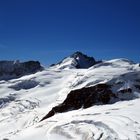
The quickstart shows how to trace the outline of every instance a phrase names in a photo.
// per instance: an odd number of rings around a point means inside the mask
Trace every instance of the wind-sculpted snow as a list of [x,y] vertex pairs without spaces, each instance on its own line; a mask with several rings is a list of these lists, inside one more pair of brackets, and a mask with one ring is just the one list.
[[137,100],[122,102],[114,104],[102,106],[95,106],[88,109],[82,109],[75,111],[69,112],[62,114],[58,114],[51,118],[45,121],[35,125],[34,127],[30,127],[18,134],[14,136],[11,140],[20,140],[18,139],[25,140],[30,139],[32,138],[36,140],[40,139],[41,140],[47,139],[50,140],[54,140],[58,139],[67,140],[71,139],[72,140],[115,140],[113,139],[120,140],[139,140],[140,138],[140,121],[139,106],[138,108],[140,99],[137,99]]
[[[140,140],[140,115],[139,111],[140,101],[140,69],[139,65],[123,59],[115,59],[117,60],[104,61],[91,67],[88,69],[61,69],[52,67],[36,73],[34,74],[24,76],[16,79],[12,79],[7,81],[3,80],[0,81],[0,129],[0,140],[8,139],[9,140],[60,140],[100,140]],[[83,96],[86,98],[81,98],[80,90],[95,87],[101,84],[105,84],[109,85],[109,90],[107,87],[106,91],[112,91],[113,95],[117,96],[120,100],[112,104],[92,104],[86,108],[83,103],[86,100],[87,96]],[[73,100],[69,100],[72,105],[76,100],[76,105],[81,101],[79,107],[74,110],[71,108],[67,109],[63,112],[55,112],[55,114],[41,122],[40,121],[52,108],[60,105],[67,102],[69,95],[73,91],[79,91],[79,95],[77,92],[77,98],[74,97]],[[92,100],[89,95],[87,104]],[[101,90],[100,94],[104,93],[104,90]],[[95,92],[93,97],[96,97]],[[70,95],[74,95],[74,93]]]

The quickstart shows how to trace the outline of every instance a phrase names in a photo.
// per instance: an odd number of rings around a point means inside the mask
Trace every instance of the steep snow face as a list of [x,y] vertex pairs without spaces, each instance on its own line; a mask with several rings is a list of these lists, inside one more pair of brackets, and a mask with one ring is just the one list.
[[[1,80],[0,83],[0,140],[8,139],[11,140],[31,140],[29,139],[39,140],[37,139],[44,140],[46,139],[51,140],[55,140],[59,139],[66,140],[70,139],[77,140],[86,140],[90,139],[101,140],[124,140],[128,139],[133,140],[140,140],[140,115],[139,111],[140,101],[139,97],[140,93],[140,68],[138,64],[130,63],[122,59],[116,59],[118,60],[105,61],[99,64],[97,64],[88,69],[59,69],[59,67],[53,67],[34,74],[24,76],[20,78],[8,80],[8,81]],[[41,122],[40,121],[52,108],[64,102],[67,96],[71,91],[79,89],[86,87],[90,87],[98,85],[99,84],[107,83],[112,86],[111,89],[114,93],[118,94],[122,100],[129,99],[126,101],[121,101],[114,104],[102,105],[95,105],[90,107],[86,109],[82,108],[72,111],[65,112],[61,113],[57,113],[53,116]],[[125,96],[131,95],[131,100]],[[129,93],[129,87],[132,90]]]
[[31,74],[41,70],[43,69],[38,61],[30,61],[26,62],[12,61],[0,61],[0,80],[8,80],[13,78],[17,78],[27,74]]
[[84,53],[78,52],[76,52],[70,56],[66,58],[62,61],[55,65],[53,65],[53,67],[61,69],[65,69],[80,68],[88,68],[96,64],[96,62],[94,58],[92,57],[87,57],[89,56],[82,54]]

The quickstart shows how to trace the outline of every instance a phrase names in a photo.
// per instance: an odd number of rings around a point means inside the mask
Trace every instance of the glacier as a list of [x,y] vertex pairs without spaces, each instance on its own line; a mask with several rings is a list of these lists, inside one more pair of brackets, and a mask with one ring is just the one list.
[[[116,59],[94,63],[88,67],[77,68],[71,63],[73,57],[68,57],[60,63],[52,66],[48,68],[44,68],[34,73],[30,73],[21,76],[8,79],[1,79],[0,82],[0,140],[28,140],[32,139],[37,140],[70,140],[68,139],[77,140],[140,140],[140,114],[139,110],[140,104],[140,66],[138,64],[126,59]],[[99,84],[107,84],[111,85],[112,92],[120,99],[112,103],[102,104],[94,104],[87,108],[81,107],[77,109],[71,109],[64,112],[57,112],[52,116],[42,121],[40,121],[53,107],[58,106],[63,103],[71,91],[75,91],[83,88],[87,88],[95,86]]]

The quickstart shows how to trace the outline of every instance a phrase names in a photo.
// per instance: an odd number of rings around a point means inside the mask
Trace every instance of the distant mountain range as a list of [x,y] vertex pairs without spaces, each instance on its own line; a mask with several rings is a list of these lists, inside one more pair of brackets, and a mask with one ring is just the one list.
[[65,140],[116,140],[140,140],[140,114],[139,110],[140,102],[140,65],[130,60],[122,58],[105,61],[99,61],[80,52],[75,52],[75,53],[65,58],[57,64],[54,64],[47,68],[43,67],[38,61],[21,62],[17,61],[0,61],[0,140],[32,140],[30,139],[39,140],[56,140],[60,139]]

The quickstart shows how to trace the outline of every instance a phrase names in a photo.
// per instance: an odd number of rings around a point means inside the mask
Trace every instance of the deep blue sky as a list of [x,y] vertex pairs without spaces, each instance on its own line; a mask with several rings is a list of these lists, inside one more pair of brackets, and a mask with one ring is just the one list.
[[133,60],[137,62],[140,61],[140,0],[0,0],[0,59],[9,59],[7,60],[19,59],[23,61],[31,59],[42,61],[41,62],[46,65],[56,62],[66,56],[69,55],[75,51],[80,51],[94,57],[98,59],[110,59],[114,58],[123,57]]

